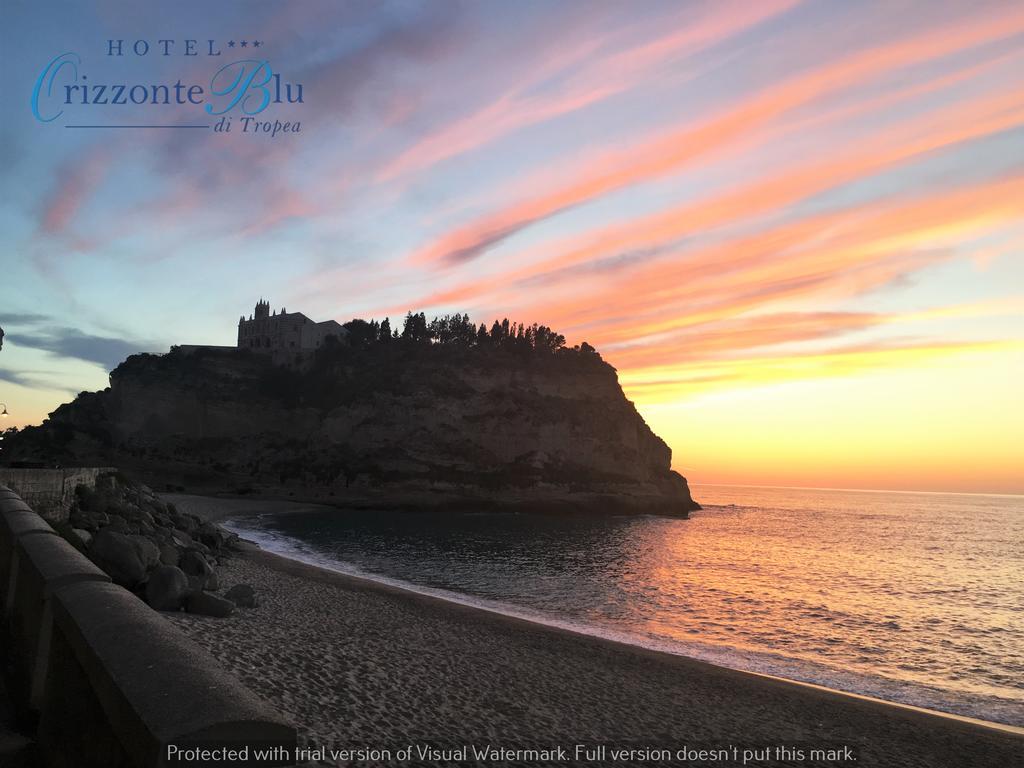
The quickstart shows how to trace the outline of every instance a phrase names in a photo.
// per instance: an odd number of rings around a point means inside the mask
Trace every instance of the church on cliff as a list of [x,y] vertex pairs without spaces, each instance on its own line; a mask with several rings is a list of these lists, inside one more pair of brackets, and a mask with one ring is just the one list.
[[272,353],[282,350],[313,350],[323,345],[330,336],[342,340],[347,334],[347,330],[335,320],[316,322],[299,312],[288,313],[283,307],[279,312],[272,312],[269,303],[260,298],[248,320],[242,315],[238,325],[237,347]]

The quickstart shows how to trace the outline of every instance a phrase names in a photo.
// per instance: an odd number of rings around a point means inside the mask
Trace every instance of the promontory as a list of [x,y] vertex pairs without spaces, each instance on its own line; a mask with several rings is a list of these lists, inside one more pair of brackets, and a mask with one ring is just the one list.
[[490,327],[473,325],[465,314],[427,320],[423,314],[408,314],[403,329],[392,331],[386,322],[313,323],[299,313],[273,313],[261,301],[256,318],[240,319],[238,347],[174,346],[167,355],[135,354],[113,369],[107,390],[83,394],[59,408],[39,427],[27,427],[7,440],[7,461],[116,466],[157,489],[299,499],[357,508],[460,509],[672,515],[683,517],[696,508],[684,477],[671,469],[671,450],[650,428],[620,389],[615,370],[588,344],[568,348],[562,336],[543,326],[496,322]]

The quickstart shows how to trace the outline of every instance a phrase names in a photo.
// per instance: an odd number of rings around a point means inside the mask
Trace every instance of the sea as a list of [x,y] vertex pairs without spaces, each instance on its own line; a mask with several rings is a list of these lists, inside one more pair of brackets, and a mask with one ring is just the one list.
[[319,508],[285,514],[241,516],[225,522],[228,528],[274,552],[298,560],[485,609],[733,668],[787,678],[886,700],[1024,727],[1024,496],[984,495],[697,485],[692,494],[704,506],[687,520],[652,516],[563,516],[491,513],[351,512]]

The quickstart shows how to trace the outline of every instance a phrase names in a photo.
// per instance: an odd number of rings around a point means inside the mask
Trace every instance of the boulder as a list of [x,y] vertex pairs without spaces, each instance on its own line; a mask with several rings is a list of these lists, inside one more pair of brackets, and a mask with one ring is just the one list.
[[199,526],[198,519],[188,515],[180,513],[175,513],[172,517],[175,523],[176,527],[182,530],[190,536],[194,536]]
[[191,548],[196,550],[205,555],[211,554],[211,549],[200,541],[193,540]]
[[69,521],[74,527],[84,529],[91,532],[95,532],[104,527],[109,523],[109,519],[106,513],[95,511],[89,511],[77,510],[71,514]]
[[207,578],[204,587],[205,590],[212,591],[220,590],[221,583],[220,585],[219,575],[215,569],[212,569],[211,572]]
[[153,529],[153,534],[147,537],[152,540],[159,546],[165,543],[173,545],[173,540],[171,534],[172,529],[158,526]]
[[195,577],[198,581],[200,591],[207,588],[207,584],[214,572],[212,567],[201,552],[193,549],[185,551],[181,556],[179,566],[189,577]]
[[251,585],[245,584],[239,584],[234,586],[226,592],[225,598],[239,607],[250,608],[256,608],[258,603],[255,591]]
[[221,618],[230,616],[234,609],[234,604],[228,600],[201,591],[190,594],[185,601],[186,610],[190,613]]
[[128,530],[128,524],[125,518],[118,514],[109,514],[109,521],[105,527],[110,528],[113,532],[122,533],[126,533]]
[[97,526],[92,514],[81,510],[75,507],[70,513],[68,522],[75,528],[86,530],[91,532],[97,530]]
[[157,545],[144,536],[138,535],[131,535],[130,538],[146,570],[150,570],[160,564],[160,551]]
[[140,550],[129,536],[112,530],[108,527],[103,529],[94,537],[89,550],[89,555],[97,565],[108,574],[115,583],[132,589],[145,578],[146,567],[140,554]]
[[179,611],[189,593],[189,580],[185,573],[176,567],[167,565],[159,565],[152,571],[146,584],[146,601],[153,609],[164,611]]
[[200,527],[197,534],[200,541],[213,550],[220,550],[231,537],[230,532],[220,526],[210,522],[203,522]]
[[158,545],[160,556],[160,562],[164,565],[178,567],[180,560],[180,556],[179,551],[172,543],[165,542]]
[[144,525],[149,527],[153,527],[155,523],[154,518],[150,512],[144,508],[140,507],[135,507],[134,512],[137,524]]
[[93,536],[89,531],[82,528],[73,528],[72,531],[79,539],[84,547],[88,548],[92,540]]

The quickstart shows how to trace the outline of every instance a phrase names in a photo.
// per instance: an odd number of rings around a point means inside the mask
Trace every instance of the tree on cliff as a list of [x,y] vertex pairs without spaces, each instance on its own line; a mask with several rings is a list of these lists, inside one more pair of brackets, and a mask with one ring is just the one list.
[[430,341],[430,333],[424,312],[416,313],[408,312],[405,318],[401,338],[416,343]]
[[365,346],[377,342],[379,338],[379,333],[380,329],[379,324],[375,321],[368,322],[361,319],[354,319],[345,324],[344,327],[348,332],[347,339],[349,344],[353,346]]
[[398,340],[414,345],[437,345],[484,349],[489,348],[513,351],[518,354],[543,353],[555,353],[565,348],[565,337],[546,326],[535,323],[530,325],[507,319],[495,320],[489,330],[485,324],[475,325],[467,313],[458,313],[435,317],[428,321],[424,312],[414,313],[410,311],[405,316],[401,331],[392,330],[388,317],[381,322],[356,319],[345,324],[348,347],[362,348]]

